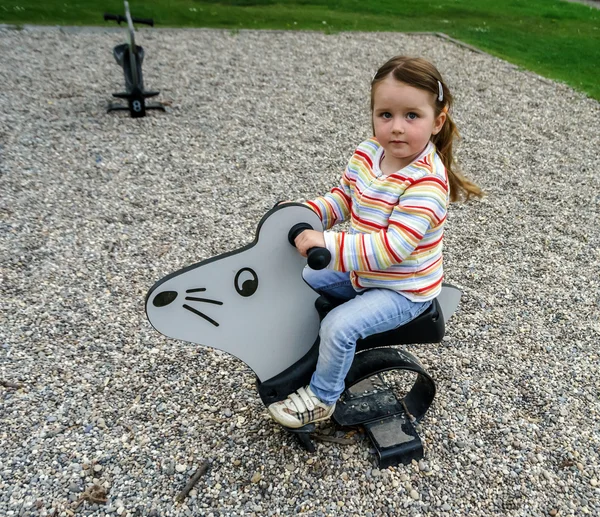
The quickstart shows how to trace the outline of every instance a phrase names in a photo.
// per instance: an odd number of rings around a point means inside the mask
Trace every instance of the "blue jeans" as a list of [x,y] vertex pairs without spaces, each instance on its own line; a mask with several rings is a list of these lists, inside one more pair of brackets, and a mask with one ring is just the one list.
[[350,280],[350,274],[326,269],[317,271],[306,267],[303,272],[304,281],[321,294],[344,302],[328,313],[321,323],[320,334],[319,356],[317,366],[310,383],[313,393],[323,402],[329,405],[335,403],[345,388],[344,380],[353,361],[357,339],[363,338],[399,327],[420,315],[432,302],[413,302],[397,292],[386,289],[370,289],[360,292],[355,291]]

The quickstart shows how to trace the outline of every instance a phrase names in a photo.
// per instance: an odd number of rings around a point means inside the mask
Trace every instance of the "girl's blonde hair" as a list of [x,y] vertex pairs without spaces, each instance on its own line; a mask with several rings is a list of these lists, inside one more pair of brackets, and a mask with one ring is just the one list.
[[[432,142],[436,146],[437,152],[445,166],[448,174],[451,201],[467,200],[472,196],[480,197],[484,194],[478,186],[463,176],[458,169],[453,156],[453,145],[454,139],[459,137],[459,132],[448,111],[453,104],[453,97],[436,67],[428,61],[422,58],[414,58],[403,56],[396,56],[387,61],[376,73],[371,83],[371,111],[373,111],[374,103],[374,93],[376,85],[391,75],[397,80],[414,87],[428,91],[435,95],[434,111],[436,119],[442,111],[446,111],[447,118],[442,128],[438,134],[432,136]],[[443,100],[439,101],[439,87],[441,83],[443,91]]]

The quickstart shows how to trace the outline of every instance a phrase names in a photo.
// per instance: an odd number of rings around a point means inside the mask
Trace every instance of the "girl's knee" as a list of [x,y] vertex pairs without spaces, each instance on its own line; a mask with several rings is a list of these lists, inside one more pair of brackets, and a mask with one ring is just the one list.
[[334,343],[345,348],[353,348],[357,338],[354,334],[348,321],[343,317],[339,317],[334,310],[326,316],[321,323],[320,332],[320,339],[323,344]]

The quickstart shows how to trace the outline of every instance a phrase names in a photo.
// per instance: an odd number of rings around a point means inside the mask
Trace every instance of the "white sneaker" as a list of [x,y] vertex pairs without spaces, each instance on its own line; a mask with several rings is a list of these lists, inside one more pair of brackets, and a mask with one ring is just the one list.
[[293,428],[299,428],[305,425],[327,419],[333,414],[336,404],[328,405],[320,401],[312,391],[308,385],[289,395],[287,399],[272,404],[268,406],[268,410],[273,419],[280,424],[286,427]]

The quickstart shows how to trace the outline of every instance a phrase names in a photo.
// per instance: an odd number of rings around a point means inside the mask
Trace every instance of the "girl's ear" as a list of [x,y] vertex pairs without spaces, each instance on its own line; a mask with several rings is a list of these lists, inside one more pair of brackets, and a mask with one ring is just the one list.
[[434,121],[434,126],[432,131],[432,135],[437,135],[441,130],[447,118],[447,113],[443,110]]

